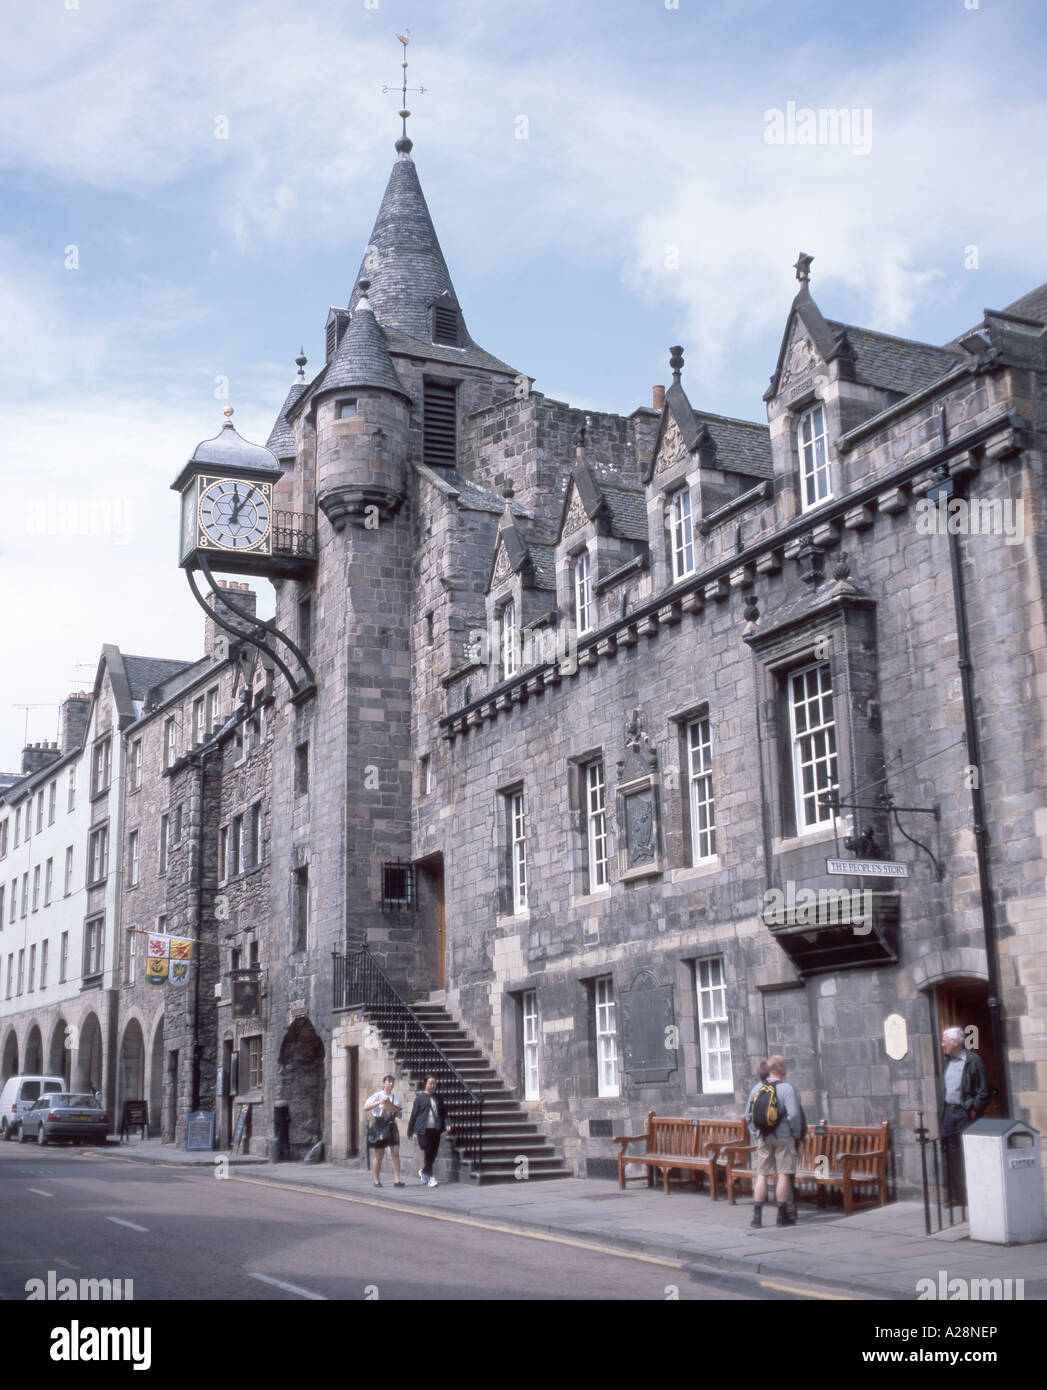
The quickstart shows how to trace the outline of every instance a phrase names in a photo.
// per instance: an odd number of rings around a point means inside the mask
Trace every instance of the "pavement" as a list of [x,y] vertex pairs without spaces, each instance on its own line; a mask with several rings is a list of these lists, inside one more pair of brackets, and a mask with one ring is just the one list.
[[[786,1279],[797,1278],[851,1295],[902,1300],[943,1296],[949,1280],[1011,1280],[1009,1298],[1047,1299],[1047,1241],[1009,1247],[970,1240],[967,1222],[926,1236],[922,1202],[900,1201],[845,1216],[840,1209],[799,1201],[797,1226],[776,1228],[774,1206],[765,1206],[763,1230],[750,1229],[752,1202],[747,1196],[732,1207],[723,1195],[717,1202],[684,1188],[669,1193],[636,1184],[621,1192],[614,1181],[576,1178],[499,1183],[478,1187],[471,1183],[443,1184],[435,1189],[422,1186],[410,1161],[415,1151],[405,1149],[404,1188],[394,1188],[387,1162],[380,1191],[374,1188],[369,1171],[346,1164],[271,1163],[265,1158],[184,1151],[155,1139],[109,1143],[106,1156],[139,1162],[214,1168],[219,1158],[255,1179],[337,1193],[408,1210],[430,1209],[444,1215],[702,1266]],[[954,1286],[953,1296],[972,1297]]]

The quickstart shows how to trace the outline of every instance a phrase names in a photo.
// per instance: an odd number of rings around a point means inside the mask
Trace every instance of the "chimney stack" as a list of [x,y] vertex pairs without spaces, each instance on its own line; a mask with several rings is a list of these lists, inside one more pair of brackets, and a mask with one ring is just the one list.
[[[228,581],[218,580],[218,587],[226,591],[234,604],[250,613],[252,620],[256,615],[257,595],[246,582]],[[215,639],[219,633],[224,634],[231,642],[235,640],[234,636],[221,627],[210,616],[205,619],[204,643],[207,656],[213,660]],[[251,631],[253,624],[239,621],[230,609],[218,604],[218,600],[209,594],[207,603],[212,612],[218,605],[223,621],[242,627],[243,631]]]
[[44,769],[59,758],[60,754],[57,742],[45,742],[28,745],[22,751],[22,775],[36,773]]
[[665,402],[665,389],[664,385],[654,385],[653,390],[653,398],[652,403],[653,409],[659,412],[663,410]]
[[82,746],[90,711],[92,697],[83,691],[71,692],[61,707],[60,728],[60,740],[61,752],[65,754]]

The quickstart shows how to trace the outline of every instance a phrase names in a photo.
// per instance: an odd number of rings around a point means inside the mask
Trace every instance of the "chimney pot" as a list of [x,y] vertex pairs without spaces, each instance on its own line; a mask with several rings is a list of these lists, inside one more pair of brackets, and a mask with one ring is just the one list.
[[665,400],[665,389],[664,385],[655,385],[653,388],[653,399],[652,403],[655,410],[660,411],[664,408]]

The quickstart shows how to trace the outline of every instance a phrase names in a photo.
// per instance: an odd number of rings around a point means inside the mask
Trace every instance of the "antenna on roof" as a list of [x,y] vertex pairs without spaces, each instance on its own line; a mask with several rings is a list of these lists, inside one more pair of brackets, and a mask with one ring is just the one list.
[[[405,29],[404,34],[396,34],[397,39],[403,46],[401,100],[401,109],[398,113],[402,120],[402,135],[396,142],[395,147],[398,152],[407,155],[413,147],[413,143],[407,136],[406,120],[412,114],[406,107],[406,95],[409,90],[424,94],[426,90],[424,87],[408,88],[407,83],[407,48],[409,41],[409,29]],[[384,85],[382,89],[383,94],[397,89]]]

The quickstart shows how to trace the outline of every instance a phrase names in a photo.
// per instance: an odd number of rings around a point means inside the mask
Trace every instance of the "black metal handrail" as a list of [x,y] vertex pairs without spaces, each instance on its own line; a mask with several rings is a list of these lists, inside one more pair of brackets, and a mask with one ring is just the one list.
[[[943,1139],[931,1137],[928,1128],[924,1125],[922,1110],[919,1114],[914,1136],[921,1152],[921,1182],[926,1234],[930,1235],[942,1231],[946,1223],[951,1227],[967,1220],[966,1192],[961,1151],[955,1146],[951,1148]],[[959,1219],[954,1216],[954,1207],[960,1207]],[[930,1151],[930,1164],[928,1158],[928,1147]]]
[[280,509],[273,512],[273,550],[275,554],[307,558],[313,558],[315,547],[315,527],[313,515],[306,513],[299,513]]
[[483,1093],[474,1091],[462,1077],[419,1018],[399,994],[366,946],[343,954],[333,953],[334,1009],[360,1008],[386,1038],[401,1064],[417,1083],[430,1075],[436,1076],[438,1090],[446,1105],[452,1130],[451,1139],[462,1151],[477,1182],[482,1181],[483,1141]]

